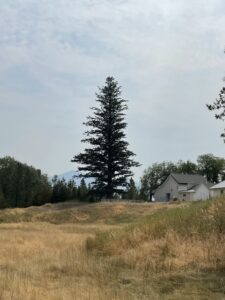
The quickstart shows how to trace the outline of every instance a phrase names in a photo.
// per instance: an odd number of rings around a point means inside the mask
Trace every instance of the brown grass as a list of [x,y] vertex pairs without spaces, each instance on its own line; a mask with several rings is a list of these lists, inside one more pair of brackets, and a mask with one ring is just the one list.
[[85,251],[84,243],[87,237],[94,233],[77,233],[73,225],[60,227],[48,224],[31,224],[13,224],[0,226],[0,242],[1,246],[0,251],[0,299],[63,299],[104,299],[109,293],[109,288],[103,289],[105,280],[104,275],[104,263],[100,264],[95,260],[88,257]]
[[112,224],[133,222],[139,219],[143,216],[151,214],[156,211],[172,207],[174,205],[141,203],[117,202],[103,202],[91,204],[85,204],[71,201],[69,202],[54,204],[46,204],[40,207],[21,208],[0,210],[0,223],[8,223],[31,222],[46,222],[54,224],[74,223],[77,224]]
[[[210,233],[207,238],[202,239],[197,233],[185,236],[171,229],[158,238],[147,238],[149,233],[145,218],[150,218],[159,212],[165,213],[178,207],[182,210],[190,204],[175,205],[111,203],[103,203],[80,206],[68,204],[36,208],[7,210],[0,212],[0,218],[5,220],[0,226],[0,300],[7,300],[66,299],[90,300],[120,299],[125,300],[146,299],[224,299],[225,283],[223,272],[225,257],[225,241],[223,233],[217,234]],[[97,253],[94,244],[87,250],[87,241],[95,241],[96,235],[108,241],[99,244]],[[213,219],[218,212],[218,206],[213,204],[209,209],[209,218]],[[49,217],[54,218],[54,224],[50,223]],[[28,218],[30,222],[20,222],[24,219]],[[68,222],[63,221],[68,217]],[[144,217],[144,225],[141,223]]]

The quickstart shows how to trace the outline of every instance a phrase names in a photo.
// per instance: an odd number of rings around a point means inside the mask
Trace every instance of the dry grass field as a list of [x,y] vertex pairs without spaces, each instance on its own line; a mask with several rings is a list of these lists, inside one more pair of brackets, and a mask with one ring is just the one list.
[[93,299],[99,300],[112,299],[157,299],[225,299],[225,199],[219,199],[211,201],[194,203],[160,204],[143,204],[113,203],[79,204],[74,202],[21,209],[8,209],[0,211],[0,299],[28,300],[43,299],[47,300],[76,299],[80,300]]

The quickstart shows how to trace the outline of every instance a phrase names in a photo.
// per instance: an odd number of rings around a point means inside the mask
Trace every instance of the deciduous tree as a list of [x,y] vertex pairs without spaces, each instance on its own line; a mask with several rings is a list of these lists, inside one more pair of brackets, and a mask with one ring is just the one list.
[[217,183],[221,180],[225,179],[225,159],[223,158],[217,157],[212,154],[203,154],[205,155],[200,155],[197,160],[199,173],[206,177],[208,181],[213,183]]

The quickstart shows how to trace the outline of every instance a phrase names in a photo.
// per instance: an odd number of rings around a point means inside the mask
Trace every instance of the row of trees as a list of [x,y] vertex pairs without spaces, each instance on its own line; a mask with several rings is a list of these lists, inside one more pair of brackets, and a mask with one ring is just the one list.
[[24,207],[34,205],[39,205],[43,204],[47,202],[51,199],[52,191],[51,185],[48,180],[47,176],[42,174],[40,170],[34,168],[22,163],[17,161],[10,157],[0,158],[0,208],[9,207]]
[[41,205],[50,202],[54,203],[74,199],[82,201],[90,201],[94,199],[89,196],[91,187],[86,185],[85,181],[83,178],[78,187],[73,179],[67,182],[63,179],[60,180],[57,176],[54,177],[51,183],[45,174],[42,174],[40,170],[17,161],[11,157],[0,158],[0,208],[13,207],[26,207],[34,205]]
[[94,199],[91,195],[91,185],[86,185],[86,181],[82,178],[79,186],[77,185],[76,184],[74,180],[69,180],[71,181],[66,182],[64,178],[60,179],[56,176],[54,176],[52,180],[52,195],[51,200],[53,203],[66,201],[69,200],[73,200],[75,199],[81,201],[94,201]]
[[[55,176],[50,183],[46,175],[42,174],[41,171],[27,165],[21,163],[10,157],[0,158],[0,208],[11,207],[25,207],[33,205],[41,205],[48,202],[56,203],[75,199],[81,201],[94,201],[97,199],[93,193],[93,189],[91,184],[87,185],[83,178],[78,186],[73,179],[68,182]],[[199,155],[196,163],[189,161],[180,161],[176,163],[170,162],[155,163],[145,170],[141,180],[141,185],[137,187],[132,177],[124,189],[122,194],[122,199],[135,200],[151,200],[155,190],[167,177],[171,173],[177,173],[200,174],[206,177],[209,182],[216,183],[221,180],[225,180],[225,159],[209,154]],[[121,194],[115,194],[114,197],[121,198]]]

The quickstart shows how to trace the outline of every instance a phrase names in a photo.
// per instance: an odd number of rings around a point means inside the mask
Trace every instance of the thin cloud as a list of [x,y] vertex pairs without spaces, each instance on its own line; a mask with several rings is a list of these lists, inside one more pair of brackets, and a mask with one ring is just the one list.
[[[97,86],[103,84],[106,75],[114,75],[123,86],[124,97],[130,99],[128,138],[131,142],[131,146],[137,153],[143,167],[154,161],[185,158],[193,159],[202,152],[213,152],[220,156],[224,146],[219,137],[221,127],[205,109],[205,103],[210,102],[215,98],[222,83],[221,79],[224,74],[225,60],[223,52],[225,36],[225,4],[223,0],[196,1],[174,0],[151,1],[143,0],[90,1],[52,0],[10,0],[0,3],[0,103],[1,107],[0,118],[0,125],[3,129],[7,123],[11,141],[8,142],[6,133],[0,133],[4,143],[2,154],[19,155],[19,159],[35,164],[51,174],[64,171],[72,168],[69,161],[73,154],[81,150],[80,139],[84,129],[81,125],[89,111],[89,107],[94,105],[94,95]],[[201,138],[203,132],[207,132],[209,136],[205,139]],[[31,144],[30,140],[34,135],[37,142]],[[173,144],[168,148],[169,140]],[[141,174],[142,168],[136,174]]]

